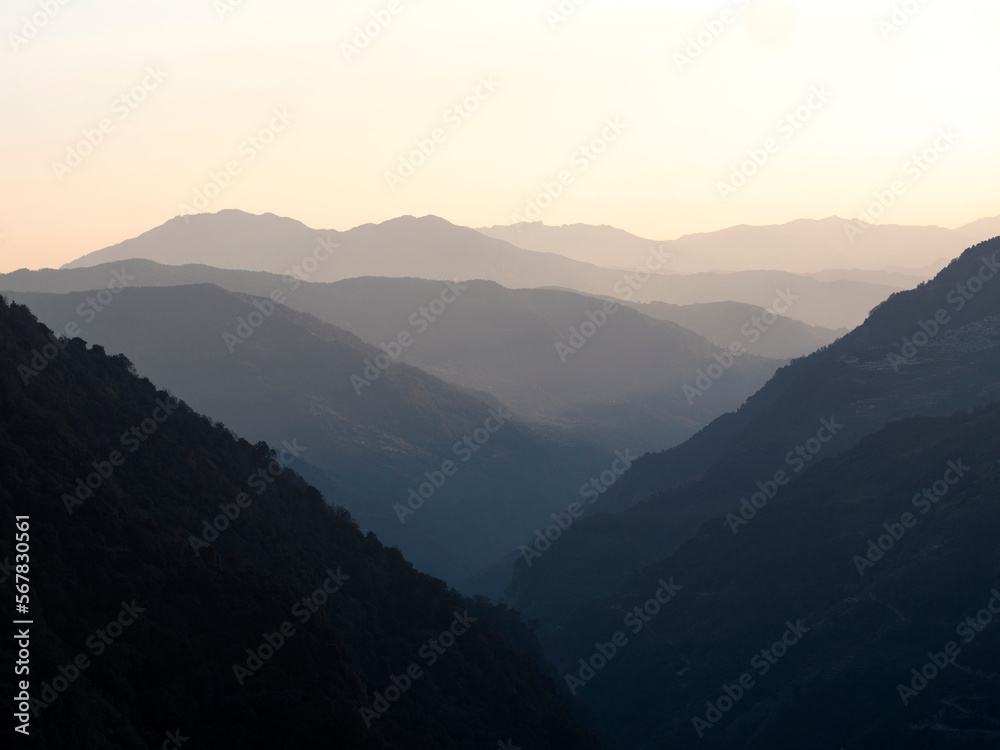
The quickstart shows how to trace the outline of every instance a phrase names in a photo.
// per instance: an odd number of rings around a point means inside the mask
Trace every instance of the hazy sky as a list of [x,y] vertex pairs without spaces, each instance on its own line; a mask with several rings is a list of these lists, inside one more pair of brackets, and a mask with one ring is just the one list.
[[[850,218],[898,180],[902,186],[882,222],[955,225],[1000,213],[998,75],[1000,4],[992,0],[724,0],[374,0],[370,2],[276,0],[7,0],[0,12],[0,102],[0,271],[56,265],[147,230],[186,210],[233,208],[291,216],[315,227],[343,229],[404,214],[435,214],[472,227],[540,217],[545,223],[608,223],[657,240],[744,223],[765,224],[837,214]],[[723,188],[750,149],[760,164],[736,191]],[[545,190],[556,195],[540,213],[525,214],[526,205]],[[194,200],[215,174],[221,188],[209,187],[205,203]],[[431,155],[410,157],[418,140]],[[910,160],[928,149],[927,162]]]

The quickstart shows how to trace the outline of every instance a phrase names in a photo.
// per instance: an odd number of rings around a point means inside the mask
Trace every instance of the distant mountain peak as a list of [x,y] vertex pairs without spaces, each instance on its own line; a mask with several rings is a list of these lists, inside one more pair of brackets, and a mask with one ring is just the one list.
[[466,228],[455,224],[439,216],[433,214],[429,214],[419,217],[407,214],[377,223],[371,223],[364,226],[388,226],[408,224],[415,224],[459,228]]
[[230,220],[251,221],[270,221],[303,223],[290,217],[280,216],[271,212],[257,214],[245,211],[241,209],[229,208],[231,209],[222,209],[216,212],[206,212],[186,215],[178,214],[163,225],[178,222],[188,223],[195,222]]

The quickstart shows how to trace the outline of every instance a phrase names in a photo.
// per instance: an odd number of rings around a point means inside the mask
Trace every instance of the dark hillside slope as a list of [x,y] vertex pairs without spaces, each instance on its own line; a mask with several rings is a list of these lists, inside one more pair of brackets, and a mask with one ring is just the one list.
[[[570,674],[622,625],[622,615],[649,599],[663,578],[683,587],[614,660],[577,693],[625,748],[818,748],[993,748],[1000,737],[1000,410],[1000,403],[948,417],[910,419],[891,424],[843,454],[819,464],[745,522],[722,518],[710,521],[674,554],[642,571],[620,592],[582,607],[548,643],[560,667]],[[912,670],[923,669],[952,643],[954,661],[915,679]],[[808,631],[762,657],[762,650],[783,637],[789,622]],[[754,684],[741,692],[732,688],[746,672]],[[976,739],[973,730],[992,731],[992,740]],[[707,701],[725,710],[710,712]]]
[[[719,415],[736,408],[771,377],[780,363],[746,354],[735,359],[725,379],[699,400],[690,404],[681,387],[695,380],[697,371],[715,363],[720,347],[671,322],[654,320],[612,300],[601,300],[570,291],[551,289],[507,289],[490,281],[467,281],[452,308],[421,333],[417,342],[403,351],[401,359],[454,384],[493,395],[520,416],[540,424],[561,425],[612,453],[627,447],[637,454],[678,444]],[[298,299],[311,314],[349,330],[372,344],[394,341],[411,312],[428,304],[441,290],[441,282],[412,279],[356,278],[329,285],[309,285]]]
[[[339,488],[362,528],[374,530],[385,543],[398,546],[421,569],[454,583],[505,554],[553,512],[567,507],[581,481],[607,460],[603,452],[510,418],[474,452],[459,441],[497,424],[489,415],[496,405],[488,396],[459,389],[403,362],[392,364],[358,392],[350,379],[364,376],[369,363],[387,355],[345,331],[278,304],[266,320],[255,306],[263,301],[206,284],[190,286],[129,288],[121,291],[89,324],[75,312],[93,293],[62,295],[14,294],[45,322],[60,329],[69,320],[80,322],[83,338],[129,358],[143,374],[252,441],[264,440],[275,446],[296,441],[306,450],[301,457]],[[410,493],[440,471],[445,460],[451,460],[459,469],[416,511],[399,518],[397,506],[411,512]],[[237,320],[260,322],[242,342],[228,346],[223,334],[240,332]]]
[[[312,283],[266,273],[216,269],[205,266],[167,266],[135,259],[98,267],[11,273],[0,277],[0,289],[31,307],[42,320],[58,327],[70,319],[80,321],[71,306],[56,307],[31,293],[79,293],[74,300],[84,300],[119,274],[134,287],[186,286],[206,282],[234,292],[266,297],[277,290],[288,307],[355,334],[371,346],[394,345],[402,331],[411,335],[410,344],[399,352],[399,359],[461,388],[490,394],[525,420],[548,427],[557,426],[612,453],[627,445],[636,454],[680,444],[716,417],[738,407],[770,378],[781,362],[756,357],[740,357],[724,379],[691,404],[681,389],[696,379],[697,371],[715,363],[714,355],[735,341],[752,346],[736,324],[735,335],[714,344],[666,321],[658,324],[619,305],[604,321],[603,300],[561,289],[508,289],[489,281],[464,281],[453,291],[446,282],[412,278],[362,277],[330,283]],[[789,339],[798,353],[819,347],[800,336],[806,325],[783,318],[763,340]],[[584,341],[579,338],[592,325],[591,316],[604,324]],[[749,322],[755,307],[738,305]]]
[[[682,446],[642,460],[624,483],[629,493],[663,490],[698,477],[728,453],[738,453],[743,444],[759,464],[768,465],[781,457],[752,436],[782,434],[794,442],[822,414],[833,413],[848,426],[840,444],[843,448],[889,421],[914,414],[944,414],[1000,398],[1000,368],[994,367],[1000,342],[1000,237],[970,248],[934,278],[915,289],[894,294],[872,311],[865,323],[835,343],[783,369],[736,414],[718,420]],[[926,346],[915,350],[916,356],[903,364],[890,359],[890,355],[902,356],[905,341],[922,336],[921,322],[933,331],[934,316],[943,310],[948,320]],[[982,284],[978,293],[972,294],[967,285],[984,269],[995,276]]]
[[[596,748],[574,720],[541,665],[531,635],[508,611],[463,599],[439,581],[418,572],[397,551],[361,534],[345,512],[327,507],[319,493],[272,461],[274,454],[265,444],[251,445],[183,405],[173,408],[167,395],[133,374],[125,357],[108,357],[98,346],[88,350],[81,340],[66,341],[44,370],[24,384],[19,369],[50,343],[47,332],[25,308],[0,302],[0,513],[8,530],[16,515],[30,515],[33,644],[32,679],[36,699],[81,652],[91,663],[33,722],[35,748],[142,748],[162,745],[165,733],[179,727],[195,748],[489,748],[510,737],[532,748]],[[414,663],[424,672],[385,714],[367,727],[359,709],[379,705],[377,697]],[[467,612],[476,620],[432,666],[421,655],[421,649]],[[274,654],[255,665],[246,650],[267,654],[261,647],[287,620],[295,629]],[[96,639],[120,613],[127,627],[109,646]],[[210,518],[221,530],[207,546],[192,543]],[[0,609],[12,620],[12,578],[6,579]],[[2,535],[0,560],[13,561],[12,533]],[[93,489],[78,502],[71,497],[85,476]],[[13,663],[11,639],[0,645],[4,663]],[[240,686],[234,665],[256,669]]]
[[[832,457],[892,421],[915,415],[938,416],[1000,400],[1000,272],[989,271],[1000,255],[1000,237],[967,250],[934,279],[913,290],[896,294],[873,311],[866,323],[832,345],[783,368],[737,412],[721,417],[679,447],[642,457],[602,499],[600,509],[624,512],[592,518],[575,525],[535,566],[518,568],[507,595],[512,606],[553,623],[591,596],[612,592],[637,570],[669,553],[695,532],[703,521],[731,510],[780,470],[796,480],[818,459]],[[906,362],[900,362],[906,341],[911,341],[941,310],[948,317],[936,334]],[[841,425],[831,440],[819,442],[823,420]],[[972,294],[967,285],[981,272],[995,275]]]

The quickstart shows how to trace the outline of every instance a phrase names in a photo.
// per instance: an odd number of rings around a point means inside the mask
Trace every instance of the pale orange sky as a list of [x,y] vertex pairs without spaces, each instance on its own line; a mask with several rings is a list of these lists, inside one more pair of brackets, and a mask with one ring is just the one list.
[[[4,106],[0,127],[0,272],[57,265],[145,231],[175,216],[216,173],[239,167],[204,210],[232,208],[291,216],[319,228],[342,229],[403,214],[435,214],[471,226],[511,223],[546,186],[559,194],[539,215],[544,223],[606,223],[658,240],[745,223],[764,224],[837,215],[849,218],[899,178],[908,187],[882,219],[885,223],[958,225],[1000,212],[997,76],[1000,6],[986,0],[926,1],[913,16],[891,20],[894,3],[877,0],[674,0],[492,0],[408,0],[332,3],[315,0],[66,0],[50,18],[39,0],[9,0],[0,13],[0,84]],[[751,151],[759,156],[771,137],[773,152],[740,189],[724,201],[719,186]],[[911,158],[933,146],[940,128],[951,128],[959,138],[910,184]],[[343,47],[372,16],[391,20],[348,61]],[[434,151],[401,182],[386,177],[420,141],[427,149]],[[66,154],[104,121],[101,143],[69,171]],[[676,58],[701,31],[706,44],[690,65]],[[248,138],[271,125],[282,125],[268,145],[253,146]],[[778,121],[801,106],[809,120],[790,131]],[[808,109],[813,87],[831,92],[827,101]],[[580,149],[590,143],[604,152],[589,159]],[[576,11],[564,20],[551,14],[571,5]],[[138,87],[134,109],[120,98]],[[292,116],[287,125],[274,118],[276,108]],[[607,118],[618,118],[620,132],[607,130]]]

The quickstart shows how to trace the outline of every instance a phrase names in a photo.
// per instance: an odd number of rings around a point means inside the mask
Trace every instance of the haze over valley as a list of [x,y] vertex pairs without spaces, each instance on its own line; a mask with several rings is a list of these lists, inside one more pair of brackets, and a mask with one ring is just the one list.
[[2,9],[5,107],[0,147],[0,608],[14,635],[0,644],[12,747],[45,750],[320,750],[800,750],[986,750],[1000,741],[1000,215],[996,98],[988,94],[1000,8],[983,0],[943,3],[779,0],[461,3],[445,0],[146,3],[14,0]]

